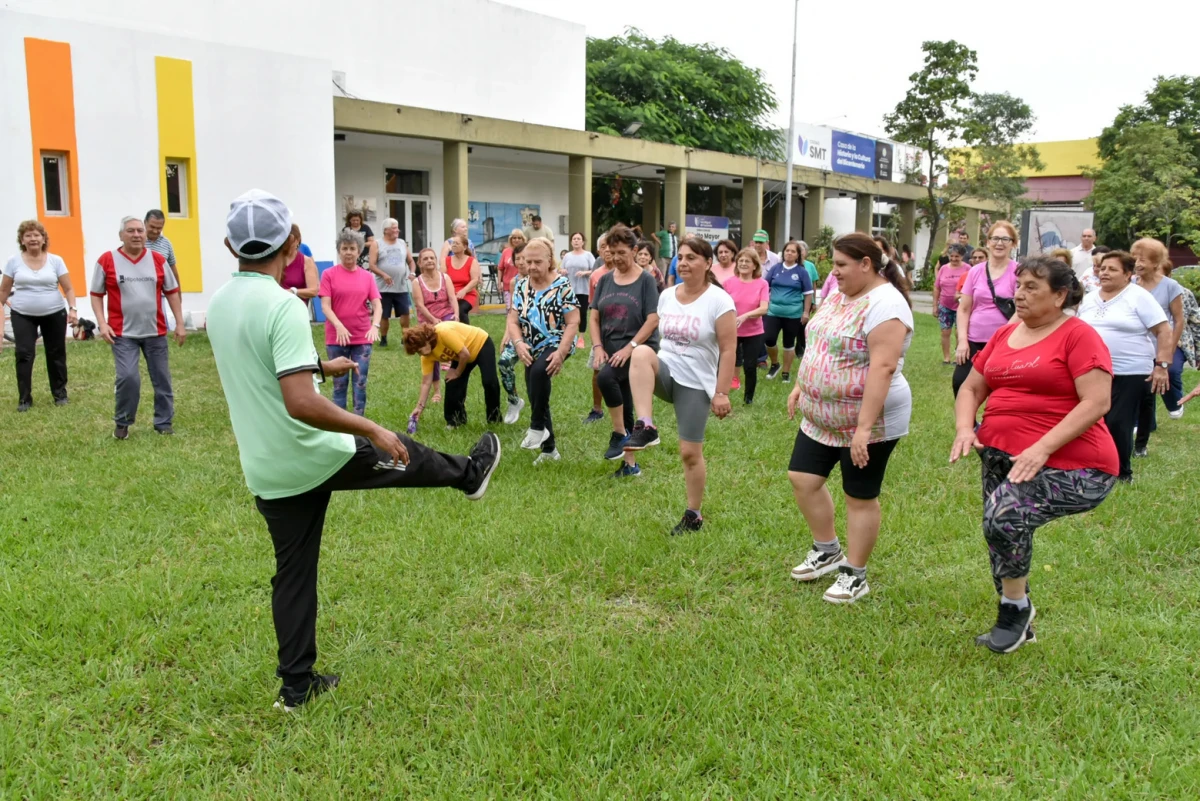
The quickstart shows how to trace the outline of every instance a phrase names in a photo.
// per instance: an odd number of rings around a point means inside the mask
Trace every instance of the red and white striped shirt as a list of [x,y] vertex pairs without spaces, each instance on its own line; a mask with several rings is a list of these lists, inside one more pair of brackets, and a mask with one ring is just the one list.
[[166,268],[166,260],[161,254],[145,249],[137,259],[131,259],[121,247],[101,255],[96,264],[89,288],[91,295],[98,297],[107,297],[107,311],[108,323],[116,336],[138,339],[166,335],[168,329],[163,307],[163,296],[180,291],[173,272]]

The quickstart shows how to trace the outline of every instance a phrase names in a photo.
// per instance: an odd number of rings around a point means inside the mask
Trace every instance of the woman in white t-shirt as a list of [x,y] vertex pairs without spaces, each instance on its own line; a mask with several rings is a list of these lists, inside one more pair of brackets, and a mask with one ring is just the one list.
[[660,345],[657,355],[651,347],[636,347],[631,354],[630,381],[637,419],[624,450],[636,452],[659,443],[658,431],[651,418],[654,395],[674,405],[687,491],[687,508],[673,535],[701,530],[703,522],[701,507],[706,480],[703,440],[709,411],[723,420],[730,412],[729,391],[733,377],[736,346],[736,312],[733,298],[719,286],[712,272],[713,249],[709,243],[698,236],[687,236],[678,244],[677,269],[680,282],[663,290],[658,301]]
[[19,412],[28,411],[32,404],[32,373],[39,333],[43,341],[50,386],[55,405],[67,405],[66,329],[77,322],[76,301],[68,270],[62,258],[48,252],[48,236],[40,221],[28,220],[19,225],[17,235],[20,252],[6,263],[0,282],[0,309],[7,303],[11,306],[14,338],[16,347],[16,366]]
[[1119,463],[1118,480],[1130,483],[1133,479],[1130,459],[1133,447],[1133,432],[1138,423],[1139,413],[1144,398],[1149,394],[1163,394],[1169,387],[1168,369],[1173,355],[1172,330],[1165,312],[1151,293],[1132,282],[1136,261],[1132,255],[1122,250],[1103,254],[1099,267],[1097,291],[1086,294],[1078,312],[1078,317],[1091,325],[1100,335],[1111,354],[1113,370],[1110,408],[1104,419],[1116,446]]
[[[888,460],[900,438],[907,434],[912,408],[911,390],[902,373],[904,356],[912,340],[913,319],[904,275],[868,235],[856,232],[839,237],[833,244],[833,270],[837,289],[811,318],[807,328],[807,345],[795,386],[788,399],[788,416],[803,415],[788,469],[795,499],[813,534],[814,543],[804,562],[792,570],[792,579],[810,581],[837,570],[838,577],[823,597],[830,603],[851,603],[869,592],[865,569],[879,532],[881,513],[878,499]],[[847,515],[847,551],[844,555],[834,527],[834,503],[825,483],[834,466],[840,463]]]

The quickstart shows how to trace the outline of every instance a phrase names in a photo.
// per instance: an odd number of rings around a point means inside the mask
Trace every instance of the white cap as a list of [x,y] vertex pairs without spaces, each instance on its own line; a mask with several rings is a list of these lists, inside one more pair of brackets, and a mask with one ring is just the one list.
[[234,252],[247,259],[260,259],[270,255],[283,246],[291,232],[292,220],[290,211],[281,200],[262,190],[252,189],[236,199],[231,204],[226,223],[227,237]]

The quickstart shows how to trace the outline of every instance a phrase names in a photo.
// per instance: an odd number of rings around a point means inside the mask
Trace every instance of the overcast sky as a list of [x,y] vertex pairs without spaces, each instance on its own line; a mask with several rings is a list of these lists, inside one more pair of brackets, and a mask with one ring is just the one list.
[[[1200,75],[1200,47],[1193,41],[1200,24],[1200,3],[1195,0],[1141,0],[1132,3],[1109,0],[1087,4],[1056,0],[1012,0],[1003,3],[859,2],[801,2],[796,95],[797,120],[882,136],[882,118],[905,94],[909,75],[921,67],[923,40],[955,38],[978,52],[979,70],[975,91],[1012,93],[1029,103],[1038,119],[1032,141],[1088,138],[1099,134],[1123,104],[1139,102],[1157,74]],[[656,38],[671,34],[683,42],[708,42],[726,48],[745,64],[762,69],[780,104],[775,124],[786,125],[791,58],[793,0],[501,0],[507,4],[584,24],[590,37],[609,37],[631,25]],[[1087,5],[1086,16],[1075,9]]]

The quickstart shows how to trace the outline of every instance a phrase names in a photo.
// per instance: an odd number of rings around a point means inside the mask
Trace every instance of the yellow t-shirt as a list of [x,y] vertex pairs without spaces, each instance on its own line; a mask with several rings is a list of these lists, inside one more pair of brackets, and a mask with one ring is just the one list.
[[429,356],[422,356],[422,375],[432,375],[436,363],[457,361],[461,350],[465,348],[469,353],[471,361],[475,360],[488,338],[488,333],[481,328],[457,322],[444,322],[436,324],[435,328],[438,338]]

